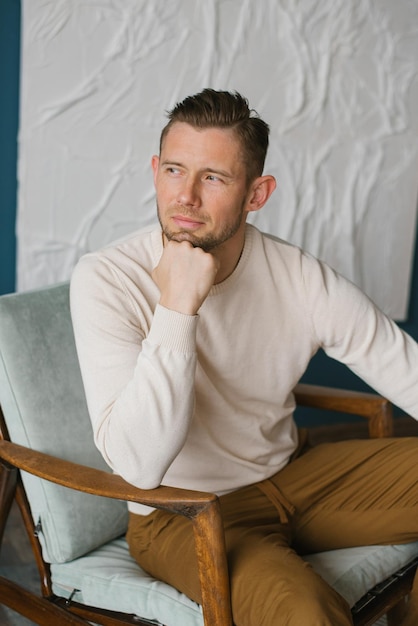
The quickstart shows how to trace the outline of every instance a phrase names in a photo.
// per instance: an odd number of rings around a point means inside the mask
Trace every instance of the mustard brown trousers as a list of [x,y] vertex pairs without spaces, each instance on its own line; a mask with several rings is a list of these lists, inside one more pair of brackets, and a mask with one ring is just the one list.
[[[349,626],[352,622],[350,609],[345,600],[326,583],[299,555],[361,545],[405,543],[418,540],[418,438],[356,440],[319,445],[298,456],[272,478],[220,497],[225,532],[234,624],[238,626]],[[154,510],[149,516],[131,514],[127,537],[132,555],[146,571],[178,589],[199,603],[200,592],[191,522],[183,517]],[[418,615],[409,614],[405,625],[418,624]],[[416,603],[411,601],[412,612]]]

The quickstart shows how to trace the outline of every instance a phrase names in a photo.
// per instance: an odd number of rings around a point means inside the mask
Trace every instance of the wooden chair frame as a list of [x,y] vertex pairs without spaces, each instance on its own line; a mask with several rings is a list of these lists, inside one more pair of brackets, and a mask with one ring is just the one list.
[[[147,491],[135,488],[118,476],[63,460],[10,442],[4,420],[1,414],[0,438],[0,543],[3,537],[7,519],[14,498],[18,504],[34,553],[40,576],[41,595],[37,596],[16,583],[0,576],[0,602],[38,624],[45,626],[70,626],[85,625],[91,621],[104,626],[119,626],[126,624],[149,626],[149,622],[135,616],[89,607],[53,595],[49,565],[44,561],[20,475],[21,470],[72,489],[92,494],[140,503],[182,515],[192,520],[202,593],[202,609],[206,626],[232,626],[229,584],[223,529],[218,498],[212,494],[162,486]],[[300,384],[294,392],[298,406],[306,406],[363,416],[368,419],[369,437],[391,436],[393,432],[392,407],[388,401],[376,395]],[[370,626],[381,616],[387,613],[389,626],[394,626],[399,623],[405,607],[405,601],[411,589],[417,563],[414,562],[367,594],[353,609],[354,626]]]

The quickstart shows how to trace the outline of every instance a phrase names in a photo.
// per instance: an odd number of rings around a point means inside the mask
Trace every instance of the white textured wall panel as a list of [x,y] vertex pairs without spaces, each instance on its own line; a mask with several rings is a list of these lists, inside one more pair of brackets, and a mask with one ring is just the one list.
[[266,169],[278,178],[278,188],[267,206],[252,219],[261,228],[299,245],[328,262],[359,285],[392,317],[402,320],[406,315],[416,220],[418,180],[418,2],[412,0],[227,0],[23,0],[22,65],[18,229],[18,286],[22,290],[67,279],[79,255],[156,220],[150,158],[157,150],[159,133],[165,121],[164,112],[185,96],[207,87],[241,90],[271,127],[271,147]]

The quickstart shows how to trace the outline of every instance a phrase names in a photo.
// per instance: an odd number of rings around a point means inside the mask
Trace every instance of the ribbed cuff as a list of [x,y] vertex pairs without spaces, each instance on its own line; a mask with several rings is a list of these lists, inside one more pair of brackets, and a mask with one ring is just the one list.
[[158,304],[155,310],[154,316],[150,331],[147,338],[151,344],[158,345],[170,350],[185,353],[191,353],[196,352],[196,335],[198,319],[198,315],[186,315],[166,308]]

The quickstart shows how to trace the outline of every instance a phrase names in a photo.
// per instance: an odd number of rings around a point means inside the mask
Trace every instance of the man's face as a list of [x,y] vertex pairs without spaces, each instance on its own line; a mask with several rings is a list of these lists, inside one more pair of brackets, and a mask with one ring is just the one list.
[[239,141],[232,130],[215,128],[197,129],[185,123],[177,122],[169,129],[162,146],[160,157],[154,156],[152,162],[157,198],[158,215],[163,232],[168,240],[188,241],[193,245],[209,252],[234,237],[238,237],[243,235],[247,213],[247,196],[248,192],[245,167]]

